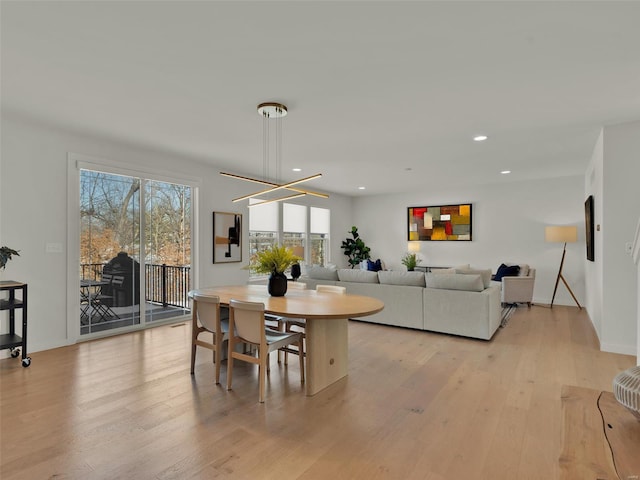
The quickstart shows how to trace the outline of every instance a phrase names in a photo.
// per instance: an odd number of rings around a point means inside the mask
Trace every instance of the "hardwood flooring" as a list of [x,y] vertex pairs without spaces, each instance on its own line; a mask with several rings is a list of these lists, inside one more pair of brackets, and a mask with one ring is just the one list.
[[258,404],[257,369],[240,361],[234,371],[233,391],[226,391],[224,367],[220,385],[215,385],[211,352],[199,349],[195,376],[189,375],[190,327],[187,322],[31,354],[32,366],[24,369],[16,359],[0,360],[0,477],[4,479],[207,479],[211,478],[264,479],[558,479],[562,421],[560,392],[563,384],[610,391],[612,379],[620,371],[635,365],[635,357],[600,352],[594,332],[585,312],[572,307],[545,307],[519,308],[489,342],[351,321],[349,325],[349,376],[311,398],[304,395],[296,362],[279,366],[273,354],[265,404]]

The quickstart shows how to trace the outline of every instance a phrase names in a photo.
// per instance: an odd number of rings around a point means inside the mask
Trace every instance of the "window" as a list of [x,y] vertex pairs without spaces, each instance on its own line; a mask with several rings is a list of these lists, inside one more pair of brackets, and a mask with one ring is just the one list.
[[[264,250],[278,243],[279,204],[274,203],[253,207],[249,210],[249,258],[251,259],[256,253]],[[255,198],[257,199],[250,199],[250,204],[262,202],[264,200]],[[251,276],[261,276],[258,274],[251,273]]]
[[[249,228],[250,256],[278,243],[282,244],[293,249],[294,253],[304,259],[305,263],[320,265],[326,265],[330,260],[329,250],[330,210],[325,208],[309,207],[301,205],[286,203],[272,203],[254,207],[249,210]],[[250,203],[259,203],[262,199],[250,199]],[[282,218],[282,225],[279,229],[280,218]],[[260,276],[252,273],[251,277]]]
[[307,224],[307,206],[283,203],[283,245],[292,249],[295,255],[305,258],[305,236]]
[[309,245],[310,249],[309,253],[308,264],[326,265],[329,261],[328,247],[329,243],[330,221],[330,210],[322,208],[310,207],[310,230]]

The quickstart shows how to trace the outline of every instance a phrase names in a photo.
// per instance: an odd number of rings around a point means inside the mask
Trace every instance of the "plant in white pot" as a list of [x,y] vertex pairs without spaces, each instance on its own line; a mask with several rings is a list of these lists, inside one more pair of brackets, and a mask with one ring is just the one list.
[[401,258],[401,263],[406,266],[408,271],[414,271],[416,265],[422,261],[418,258],[416,253],[408,252]]
[[302,258],[294,254],[292,249],[284,246],[276,245],[256,253],[253,257],[249,266],[249,269],[256,273],[269,274],[268,289],[271,296],[281,296],[285,295],[287,288],[287,278],[284,273],[288,268],[302,260]]

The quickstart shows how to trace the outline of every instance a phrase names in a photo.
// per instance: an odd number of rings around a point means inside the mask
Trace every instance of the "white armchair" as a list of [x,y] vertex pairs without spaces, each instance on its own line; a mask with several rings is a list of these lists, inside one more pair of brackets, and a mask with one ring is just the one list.
[[527,303],[529,308],[531,307],[534,288],[535,276],[535,269],[529,267],[527,275],[515,276],[507,276],[502,278],[501,301],[504,304]]

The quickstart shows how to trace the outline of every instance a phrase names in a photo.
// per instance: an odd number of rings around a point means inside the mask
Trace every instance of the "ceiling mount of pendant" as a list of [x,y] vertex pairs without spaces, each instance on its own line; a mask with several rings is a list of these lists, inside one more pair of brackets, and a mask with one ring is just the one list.
[[257,111],[260,116],[271,118],[281,118],[287,115],[288,111],[286,106],[282,104],[273,102],[266,102],[259,105],[258,104]]

